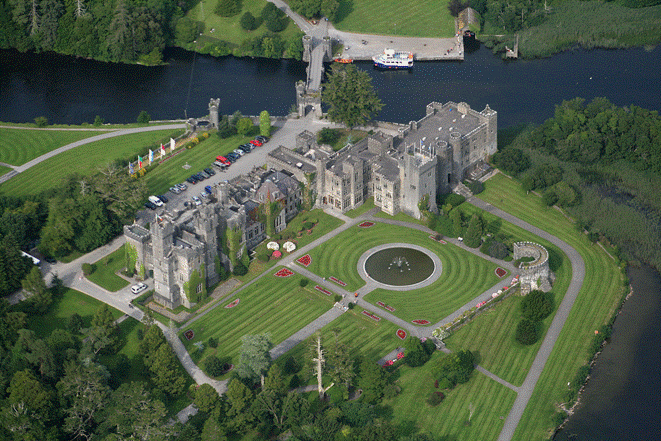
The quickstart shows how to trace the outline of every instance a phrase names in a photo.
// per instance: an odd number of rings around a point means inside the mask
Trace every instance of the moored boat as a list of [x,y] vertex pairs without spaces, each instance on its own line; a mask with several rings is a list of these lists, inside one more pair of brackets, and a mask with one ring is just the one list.
[[402,51],[396,51],[393,49],[385,49],[383,54],[373,57],[374,65],[375,67],[383,69],[411,69],[413,66],[413,53]]
[[353,62],[353,60],[348,58],[337,58],[332,61],[339,63],[348,64]]

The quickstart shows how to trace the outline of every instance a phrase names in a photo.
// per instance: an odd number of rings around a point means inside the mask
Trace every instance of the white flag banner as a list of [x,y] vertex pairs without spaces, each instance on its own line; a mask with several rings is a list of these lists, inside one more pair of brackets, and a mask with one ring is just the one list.
[[175,140],[172,138],[171,137],[170,144],[170,151],[173,152],[175,148]]
[[149,153],[149,160],[150,166],[151,164],[154,160],[154,155],[152,150],[150,148]]

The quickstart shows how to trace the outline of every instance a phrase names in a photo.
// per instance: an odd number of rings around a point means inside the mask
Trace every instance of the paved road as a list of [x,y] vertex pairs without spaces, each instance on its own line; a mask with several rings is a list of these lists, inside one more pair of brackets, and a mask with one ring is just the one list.
[[585,267],[583,259],[575,249],[556,237],[493,206],[477,198],[472,198],[467,201],[475,206],[483,209],[552,243],[561,249],[569,258],[572,268],[572,277],[568,288],[541,346],[523,383],[498,439],[498,441],[507,441],[511,440],[532,394],[534,389],[574,303],[581,287],[585,276]]
[[[174,124],[149,126],[116,130],[94,136],[68,144],[44,154],[20,166],[12,166],[13,172],[0,176],[0,184],[10,179],[20,173],[43,161],[53,157],[61,153],[86,144],[118,136],[137,133],[161,130],[173,130],[186,128],[186,124],[182,123],[176,123]],[[60,130],[74,130],[72,129],[57,129]]]

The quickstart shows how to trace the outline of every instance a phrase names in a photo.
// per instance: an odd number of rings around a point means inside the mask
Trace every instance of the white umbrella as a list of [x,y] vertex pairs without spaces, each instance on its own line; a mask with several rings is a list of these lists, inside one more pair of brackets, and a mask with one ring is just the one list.
[[293,242],[289,241],[288,241],[283,244],[283,248],[286,252],[290,253],[294,251],[296,248],[296,246]]
[[267,244],[267,248],[273,250],[278,250],[279,248],[279,244],[276,242],[272,241]]

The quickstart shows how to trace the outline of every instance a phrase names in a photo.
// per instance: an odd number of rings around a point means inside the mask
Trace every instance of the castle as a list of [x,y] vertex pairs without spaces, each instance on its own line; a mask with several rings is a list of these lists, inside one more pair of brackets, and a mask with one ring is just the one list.
[[296,176],[299,181],[305,182],[306,176],[315,176],[316,206],[328,207],[343,213],[359,206],[369,197],[374,197],[374,204],[388,214],[394,215],[401,211],[416,218],[422,217],[418,205],[424,196],[428,197],[430,211],[436,211],[436,194],[450,193],[466,179],[477,175],[486,165],[486,158],[497,151],[497,113],[487,106],[480,112],[474,110],[467,104],[450,102],[443,104],[433,102],[426,106],[426,115],[421,120],[398,126],[398,134],[394,136],[379,131],[370,135],[354,145],[349,145],[336,153],[317,145],[314,134],[306,131],[298,135],[295,149],[290,149],[282,146],[269,154],[267,161],[269,167],[286,170]]
[[[292,149],[280,146],[267,155],[267,170],[256,168],[247,175],[223,182],[214,187],[211,199],[199,207],[191,206],[171,208],[157,216],[148,229],[136,224],[124,227],[129,264],[141,277],[154,276],[155,301],[169,308],[191,307],[206,295],[207,287],[218,282],[223,271],[231,270],[231,262],[245,252],[249,252],[266,239],[266,227],[260,206],[268,202],[278,202],[278,209],[273,213],[274,231],[281,232],[298,212],[304,190],[314,194],[314,206],[343,212],[361,206],[370,196],[381,210],[391,215],[403,212],[417,218],[421,217],[419,202],[426,197],[431,211],[436,211],[436,195],[456,191],[464,179],[478,176],[485,167],[487,157],[497,150],[497,113],[487,106],[479,113],[465,103],[427,104],[425,117],[405,125],[390,125],[398,128],[395,136],[378,130],[354,145],[349,145],[337,152],[317,144],[315,135],[307,130],[299,134]],[[235,256],[227,256],[227,232],[231,230],[240,232],[240,248]],[[209,107],[217,109],[217,101],[212,101]],[[211,112],[212,120],[217,120],[217,113]]]

